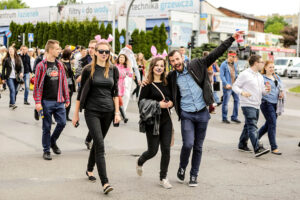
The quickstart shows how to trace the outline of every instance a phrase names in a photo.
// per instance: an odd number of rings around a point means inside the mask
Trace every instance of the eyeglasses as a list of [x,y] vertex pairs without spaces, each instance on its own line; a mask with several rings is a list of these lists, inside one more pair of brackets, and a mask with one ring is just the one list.
[[104,54],[104,53],[108,55],[110,54],[110,50],[98,50],[99,54]]

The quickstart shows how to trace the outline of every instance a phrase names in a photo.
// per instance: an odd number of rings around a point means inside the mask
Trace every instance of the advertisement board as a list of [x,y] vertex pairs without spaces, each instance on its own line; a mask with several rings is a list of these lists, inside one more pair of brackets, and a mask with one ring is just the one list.
[[216,16],[212,16],[212,29],[211,27],[212,32],[229,33],[235,33],[237,29],[245,31],[245,34],[249,33],[248,32],[248,20],[246,19],[242,19],[227,17]]
[[182,46],[186,47],[191,38],[192,32],[192,25],[191,23],[181,22],[172,21],[171,24],[171,33],[172,47],[178,47]]
[[20,24],[29,23],[35,24],[38,22],[49,22],[50,18],[49,14],[50,12],[50,7],[44,7],[40,8],[36,8],[20,9],[12,9],[0,10],[0,26],[8,26],[12,20],[13,22]]

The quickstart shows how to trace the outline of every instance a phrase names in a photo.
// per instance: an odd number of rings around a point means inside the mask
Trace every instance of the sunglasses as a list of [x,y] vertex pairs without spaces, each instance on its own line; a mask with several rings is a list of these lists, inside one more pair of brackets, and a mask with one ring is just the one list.
[[104,54],[104,53],[108,55],[110,54],[110,50],[98,50],[99,54]]

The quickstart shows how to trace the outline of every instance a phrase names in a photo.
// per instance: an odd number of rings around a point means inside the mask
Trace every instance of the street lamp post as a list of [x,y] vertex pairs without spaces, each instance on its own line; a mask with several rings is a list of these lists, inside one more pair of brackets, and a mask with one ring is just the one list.
[[299,57],[299,50],[300,46],[299,48],[300,44],[300,4],[299,2],[299,6],[298,19],[298,28],[297,43],[297,55],[295,56]]
[[126,45],[130,44],[129,43],[129,33],[128,29],[129,25],[129,17],[131,8],[135,0],[131,0],[131,2],[128,8],[126,19]]

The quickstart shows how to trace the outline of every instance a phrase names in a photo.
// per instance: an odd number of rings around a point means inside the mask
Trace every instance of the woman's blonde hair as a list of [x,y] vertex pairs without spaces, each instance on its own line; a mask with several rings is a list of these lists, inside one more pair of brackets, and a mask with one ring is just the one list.
[[[110,63],[110,55],[111,57],[110,53],[106,61],[105,65],[105,69],[104,76],[105,78],[109,78],[109,69],[111,64]],[[95,71],[95,67],[97,63],[97,57],[95,53],[93,57],[92,56],[91,69],[91,77],[92,79]],[[96,44],[95,51],[98,51],[98,47],[102,45],[106,45],[109,49],[111,52],[111,47],[109,43],[105,42],[101,42]]]

